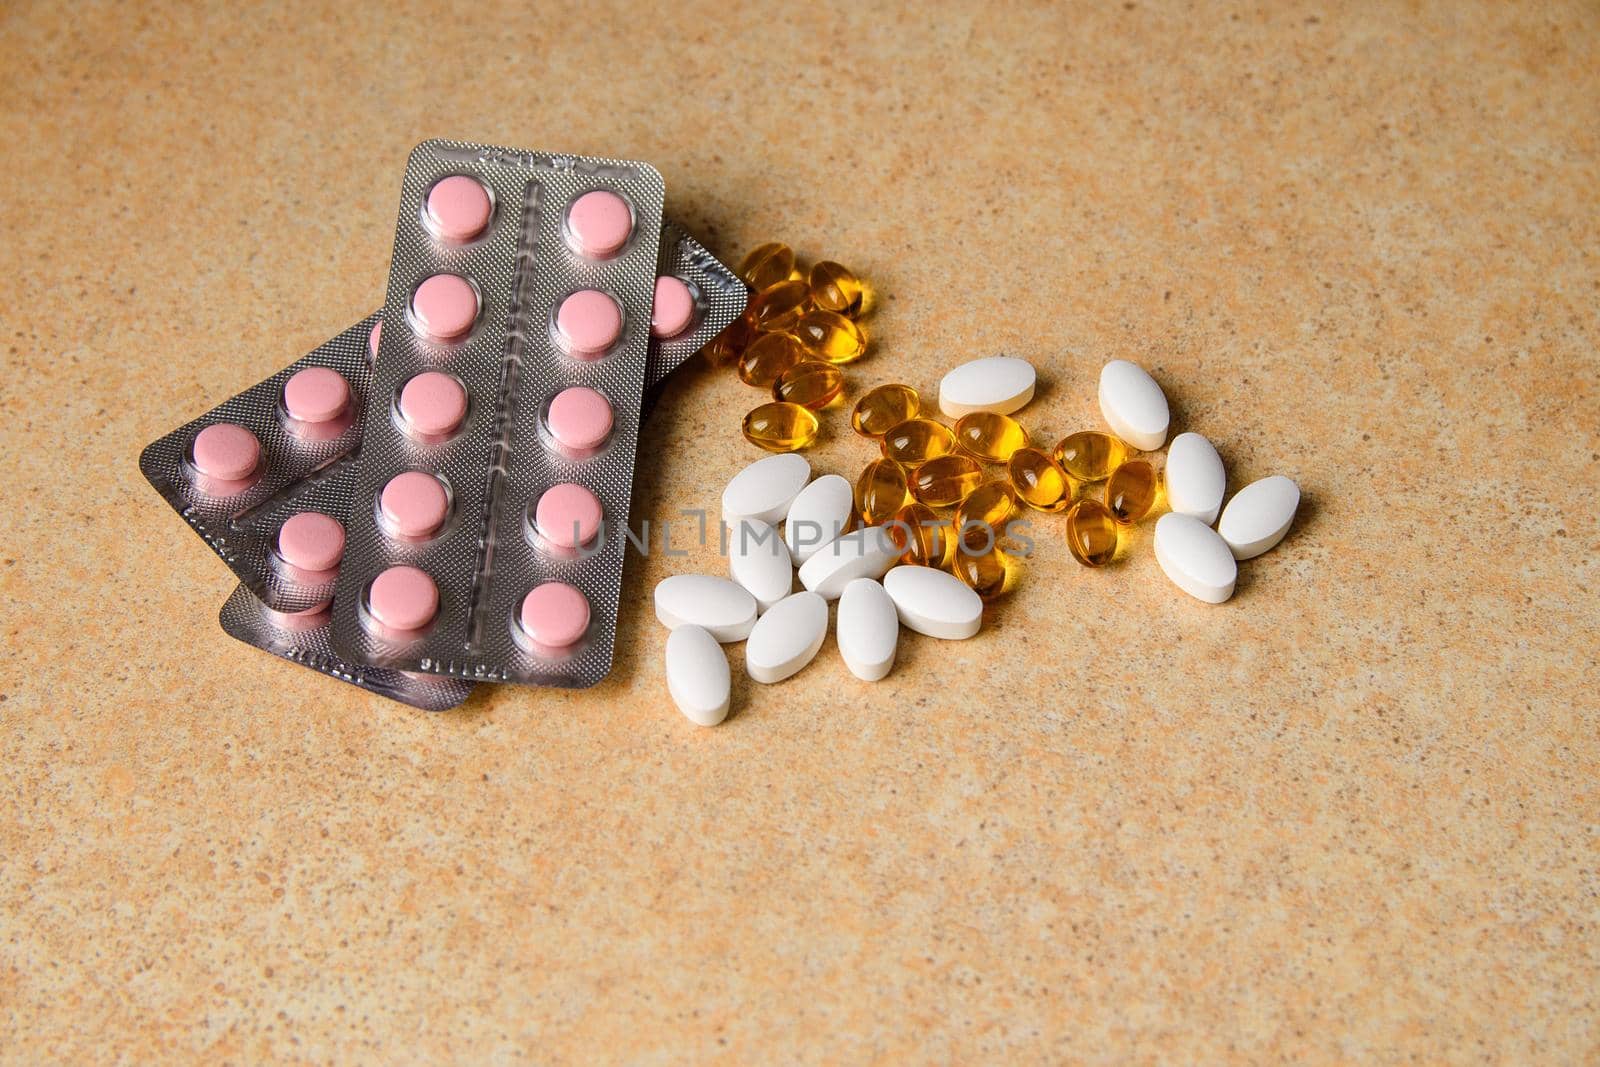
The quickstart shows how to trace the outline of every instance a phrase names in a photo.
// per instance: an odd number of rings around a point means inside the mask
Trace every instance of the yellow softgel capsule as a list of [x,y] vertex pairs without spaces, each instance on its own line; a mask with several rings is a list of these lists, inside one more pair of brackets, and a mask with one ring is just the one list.
[[1126,460],[1127,447],[1118,437],[1099,431],[1082,431],[1070,435],[1058,443],[1053,450],[1053,456],[1071,476],[1081,482],[1093,482],[1105,479]]
[[1104,502],[1117,523],[1131,526],[1146,517],[1155,505],[1159,490],[1159,478],[1151,464],[1141,459],[1124,463],[1113,471],[1107,481]]
[[966,453],[982,461],[992,463],[1006,463],[1018,449],[1027,445],[1027,434],[1021,425],[1008,415],[980,410],[964,415],[956,422],[954,431],[958,445]]
[[869,462],[855,482],[854,495],[856,510],[866,525],[878,525],[884,523],[909,502],[909,491],[905,471],[891,460],[880,459]]
[[844,387],[844,373],[835,365],[811,359],[804,359],[781,373],[773,384],[774,399],[797,404],[815,410],[821,410],[842,394]]
[[889,535],[902,550],[901,561],[906,563],[941,568],[946,566],[954,552],[955,546],[954,530],[949,520],[940,517],[930,508],[920,503],[912,502],[896,512],[888,527]]
[[1016,514],[1019,506],[1015,492],[1006,481],[992,481],[978,486],[961,503],[956,514],[956,528],[964,544],[991,546],[1004,535],[1007,525]]
[[963,548],[956,552],[952,564],[954,573],[985,600],[994,599],[1005,592],[1012,568],[1009,560],[999,548],[991,548],[987,551],[974,554]]
[[1016,451],[1008,462],[1008,473],[1012,487],[1021,501],[1036,510],[1051,512],[1064,510],[1071,502],[1072,486],[1066,472],[1050,455],[1031,447],[1024,447]]
[[739,357],[738,376],[749,385],[770,389],[781,375],[805,359],[804,351],[797,340],[789,334],[759,334]]
[[916,467],[909,481],[912,492],[918,501],[931,507],[950,507],[960,504],[982,481],[982,471],[978,463],[970,457],[958,454],[950,454],[932,459]]
[[1098,500],[1087,498],[1075,502],[1066,514],[1066,527],[1068,547],[1072,554],[1081,564],[1091,567],[1103,566],[1113,559],[1118,548],[1119,536],[1118,525],[1108,508]]
[[894,426],[884,433],[881,442],[881,449],[885,457],[909,467],[914,467],[940,456],[947,455],[955,450],[955,439],[951,430],[938,422],[923,418],[910,418]]
[[796,325],[807,309],[809,301],[809,292],[805,282],[796,280],[780,282],[758,291],[751,298],[744,313],[744,318],[756,329],[763,332],[788,332]]
[[865,298],[865,288],[857,276],[845,266],[836,262],[823,260],[813,265],[808,278],[812,302],[817,308],[837,313],[853,319],[862,312]]
[[920,399],[916,389],[902,384],[892,383],[875,387],[860,397],[851,413],[851,427],[859,434],[870,437],[880,437],[888,430],[916,416],[920,407]]
[[738,268],[738,275],[755,290],[763,290],[792,277],[795,269],[795,254],[789,246],[780,242],[770,242],[758,246],[745,256]]
[[751,342],[759,336],[752,326],[741,317],[736,319],[707,344],[704,350],[707,358],[714,366],[736,364]]
[[814,357],[838,364],[850,363],[864,355],[867,345],[866,335],[857,324],[835,312],[823,310],[810,310],[801,315],[790,329]]
[[746,415],[742,427],[744,436],[752,443],[770,452],[791,452],[803,449],[815,442],[819,429],[819,423],[814,413],[800,405],[782,402],[770,402],[755,408]]

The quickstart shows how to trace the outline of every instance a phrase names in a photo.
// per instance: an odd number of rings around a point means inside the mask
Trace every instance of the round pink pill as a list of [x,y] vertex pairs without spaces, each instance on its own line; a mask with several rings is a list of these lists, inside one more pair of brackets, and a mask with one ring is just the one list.
[[578,290],[566,298],[558,309],[556,322],[559,339],[564,349],[573,355],[596,356],[605,352],[616,342],[622,330],[622,311],[616,300],[606,293],[592,289]]
[[658,338],[670,338],[681,334],[691,323],[695,312],[693,292],[683,280],[674,276],[660,276],[655,283],[651,325],[651,335]]
[[612,430],[614,420],[612,406],[604,395],[589,387],[575,386],[561,391],[551,401],[547,418],[549,431],[559,445],[566,449],[581,452],[592,450],[603,443]]
[[449,494],[443,483],[434,475],[419,471],[408,471],[396,476],[388,481],[381,492],[379,500],[380,516],[393,535],[408,539],[424,539],[432,536],[442,527],[449,513]]
[[438,614],[439,596],[437,586],[427,574],[416,567],[401,565],[385,569],[373,580],[368,593],[368,608],[371,615],[382,626],[400,631],[417,631],[428,625]]
[[250,431],[239,425],[228,423],[217,423],[201,430],[193,440],[192,453],[194,466],[201,475],[222,482],[238,482],[250,478],[260,465],[262,452],[260,443]]
[[466,390],[459,380],[449,374],[428,370],[413,377],[403,386],[398,399],[398,411],[409,428],[424,436],[439,437],[454,433],[460,426],[466,415],[468,403]]
[[381,338],[381,333],[383,324],[381,318],[375,322],[369,335],[368,343],[369,353],[369,360],[377,357],[379,347]]
[[597,536],[602,518],[602,508],[594,493],[582,486],[571,483],[562,483],[549,488],[540,496],[535,509],[535,525],[541,537],[560,548],[575,549],[587,544]]
[[465,242],[477,237],[487,226],[492,213],[492,201],[486,188],[475,179],[462,175],[454,175],[439,181],[428,192],[425,203],[426,220],[435,234],[443,240],[454,242]]
[[278,536],[278,553],[285,562],[298,569],[311,572],[323,572],[333,570],[341,561],[346,539],[345,530],[340,522],[324,514],[313,512],[303,512],[290,517],[280,528]]
[[625,245],[633,230],[634,222],[632,211],[627,201],[617,194],[606,190],[594,190],[580,196],[569,205],[566,221],[566,228],[572,243],[581,254],[594,257],[605,257],[613,255]]
[[323,423],[331,421],[346,413],[350,403],[351,391],[348,382],[337,372],[325,367],[308,367],[297,372],[285,383],[283,397],[285,411],[294,420],[309,423]]
[[570,646],[583,637],[590,625],[590,605],[582,592],[570,585],[558,582],[548,582],[537,586],[527,594],[522,603],[519,614],[522,629],[535,645],[551,649],[562,649]]
[[480,309],[479,297],[475,288],[465,279],[455,274],[435,274],[422,281],[412,295],[411,303],[412,319],[417,329],[424,335],[436,339],[449,340],[457,338],[468,332],[476,320]]

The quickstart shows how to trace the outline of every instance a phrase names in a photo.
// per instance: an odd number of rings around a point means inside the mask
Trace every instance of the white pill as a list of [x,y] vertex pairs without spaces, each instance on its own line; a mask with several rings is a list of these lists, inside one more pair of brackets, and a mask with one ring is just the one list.
[[790,593],[794,578],[794,570],[788,549],[782,537],[774,527],[760,520],[744,519],[727,531],[729,568],[732,579],[754,597],[760,611],[765,611]]
[[1150,375],[1136,364],[1123,360],[1115,360],[1106,364],[1101,373],[1098,391],[1099,402],[1103,416],[1115,434],[1136,448],[1146,451],[1158,450],[1166,440],[1170,416],[1167,401],[1160,387]]
[[684,625],[673,630],[666,643],[665,666],[669,692],[676,706],[690,721],[702,726],[715,726],[724,720],[729,710],[731,683],[731,673],[726,655],[714,637],[700,626]]
[[1199,433],[1185,432],[1172,440],[1165,469],[1166,492],[1171,511],[1196,517],[1209,525],[1216,522],[1225,493],[1226,477],[1222,460],[1213,445]]
[[722,519],[729,525],[745,518],[755,518],[773,525],[781,521],[794,498],[804,487],[810,476],[810,465],[804,457],[794,453],[784,453],[763,458],[746,467],[729,482],[722,495]]
[[879,582],[859,577],[847,584],[839,600],[835,632],[841,655],[850,671],[862,680],[876,681],[888,674],[895,660],[899,626],[897,613],[893,602]]
[[1258,556],[1278,544],[1291,526],[1299,504],[1300,493],[1295,481],[1281,475],[1275,475],[1254,482],[1242,489],[1228,503],[1216,528],[1236,560],[1244,560]]
[[798,592],[782,600],[760,618],[751,632],[746,647],[746,666],[749,676],[757,682],[774,683],[788,678],[809,664],[819,651],[828,630],[828,606],[822,597],[810,592]]
[[1028,361],[1016,357],[996,356],[968,362],[949,371],[941,380],[938,391],[939,407],[945,415],[954,418],[976,411],[985,411],[1009,414],[1026,405],[1033,397],[1036,386],[1036,371]]
[[654,595],[657,619],[670,630],[688,624],[702,627],[721,643],[743,641],[749,634],[757,619],[757,602],[751,594],[731,580],[707,575],[673,575],[657,584]]
[[1155,556],[1160,566],[1172,581],[1187,593],[1207,603],[1221,603],[1231,596],[1235,588],[1237,568],[1234,558],[1221,537],[1210,526],[1193,516],[1168,512],[1157,521],[1154,537]]
[[802,565],[818,550],[837,538],[848,526],[853,508],[853,488],[848,480],[836,474],[821,476],[801,490],[789,507],[785,521],[785,539],[795,565]]
[[942,639],[966,639],[979,631],[982,615],[982,601],[976,592],[949,573],[924,566],[907,565],[894,568],[884,576],[883,586],[894,604],[900,623],[919,633]]
[[837,599],[850,581],[863,577],[876,579],[882,577],[901,553],[886,527],[874,526],[842,535],[816,552],[799,570],[799,578],[805,588],[829,600]]

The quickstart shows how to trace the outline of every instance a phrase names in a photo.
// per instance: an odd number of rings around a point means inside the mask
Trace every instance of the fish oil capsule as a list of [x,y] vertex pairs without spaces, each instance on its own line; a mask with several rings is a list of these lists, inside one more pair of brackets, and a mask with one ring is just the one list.
[[949,520],[941,518],[930,507],[913,501],[897,511],[888,526],[890,536],[902,550],[901,561],[910,564],[942,568],[950,561],[955,549],[955,531]]
[[1132,525],[1146,517],[1154,507],[1159,491],[1159,480],[1156,472],[1148,461],[1136,460],[1123,464],[1113,471],[1106,483],[1105,504],[1117,522],[1122,525]]
[[931,507],[946,507],[959,505],[982,481],[982,471],[978,463],[970,457],[958,454],[950,454],[932,459],[916,467],[909,482],[917,500]]
[[1024,447],[1016,451],[1008,462],[1008,473],[1012,487],[1021,501],[1037,510],[1051,512],[1064,510],[1071,503],[1072,487],[1066,472],[1050,455],[1031,447]]
[[793,452],[810,446],[816,439],[820,426],[815,415],[808,409],[796,404],[781,402],[771,402],[757,407],[747,414],[743,423],[743,435],[752,443],[770,452]]
[[934,458],[952,453],[955,449],[955,439],[951,430],[943,425],[930,419],[911,418],[889,429],[882,437],[881,448],[885,457],[909,467],[915,467]]
[[844,387],[844,374],[839,368],[831,364],[811,359],[805,359],[784,371],[773,383],[773,394],[775,399],[797,404],[815,410],[824,408],[842,394]]
[[722,366],[737,363],[752,341],[759,336],[755,330],[744,318],[740,317],[731,323],[705,346],[706,356],[713,366]]
[[955,554],[952,567],[956,575],[984,600],[994,599],[1005,592],[1012,568],[1008,557],[997,547],[974,555],[963,548]]
[[920,397],[914,388],[900,384],[886,384],[871,389],[858,400],[851,414],[851,427],[859,434],[870,437],[880,437],[888,430],[916,416],[920,406]]
[[738,269],[739,276],[753,288],[759,291],[791,278],[795,269],[795,254],[789,246],[780,242],[769,242],[758,246],[745,256]]
[[806,311],[809,300],[809,291],[805,282],[796,280],[780,282],[758,291],[750,300],[744,313],[746,320],[760,332],[782,332],[791,330]]
[[1086,498],[1074,503],[1066,515],[1066,527],[1068,547],[1072,554],[1081,564],[1091,567],[1103,566],[1112,560],[1117,550],[1119,538],[1118,525],[1108,508],[1098,500]]
[[746,384],[764,388],[771,388],[782,374],[804,359],[804,351],[797,340],[788,334],[779,333],[759,334],[738,359],[738,375]]
[[993,481],[978,486],[961,502],[956,515],[956,528],[963,543],[969,546],[991,546],[1004,535],[1007,525],[1016,514],[1019,506],[1015,492],[1006,481]]
[[891,460],[879,459],[868,463],[855,483],[854,492],[855,506],[864,523],[870,526],[884,523],[910,501],[906,476],[903,469]]
[[809,279],[811,298],[815,307],[853,318],[857,317],[864,308],[865,288],[857,276],[843,265],[833,261],[818,261],[811,269]]
[[962,451],[982,461],[992,463],[1006,463],[1018,449],[1027,445],[1027,434],[1020,424],[1008,415],[986,411],[978,411],[961,416],[956,422],[954,430],[957,442]]
[[1099,431],[1082,431],[1070,435],[1058,443],[1053,450],[1053,456],[1072,477],[1083,483],[1104,480],[1126,460],[1127,450],[1123,442],[1115,436]]
[[802,314],[790,329],[813,356],[834,363],[843,364],[852,362],[864,355],[868,341],[861,328],[849,319],[833,311],[811,310]]

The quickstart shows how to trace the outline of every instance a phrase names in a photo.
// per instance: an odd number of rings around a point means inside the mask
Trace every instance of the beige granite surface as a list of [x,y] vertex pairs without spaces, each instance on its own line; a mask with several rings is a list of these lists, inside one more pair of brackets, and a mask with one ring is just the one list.
[[[1600,386],[1600,8],[1591,3],[900,5],[504,5],[159,6],[12,1],[0,9],[0,494],[0,1060],[13,1063],[622,1060],[641,1062],[1321,1061],[1592,1062],[1600,1055],[1600,698],[1596,691]],[[671,210],[727,257],[774,236],[856,266],[882,297],[851,390],[898,379],[927,390],[958,360],[1005,350],[1034,360],[1046,383],[1022,419],[1041,441],[1098,424],[1093,383],[1106,358],[1137,359],[1167,387],[1178,423],[1216,441],[1234,484],[1279,471],[1299,480],[1307,502],[1287,542],[1242,570],[1239,594],[1219,609],[1188,600],[1160,575],[1143,527],[1123,564],[1089,573],[1049,537],[973,642],[907,638],[889,680],[854,682],[830,641],[808,671],[775,688],[736,684],[737,714],[719,730],[693,729],[667,702],[649,590],[663,575],[722,565],[710,548],[631,562],[616,672],[595,690],[483,689],[451,715],[417,713],[236,644],[215,623],[231,577],[137,475],[144,443],[275,370],[370,310],[382,293],[397,184],[408,148],[430,135],[650,159],[665,174]],[[657,521],[703,506],[755,451],[736,435],[753,390],[700,366],[676,381],[647,432],[634,510]],[[813,465],[852,475],[872,454],[833,411]]]

